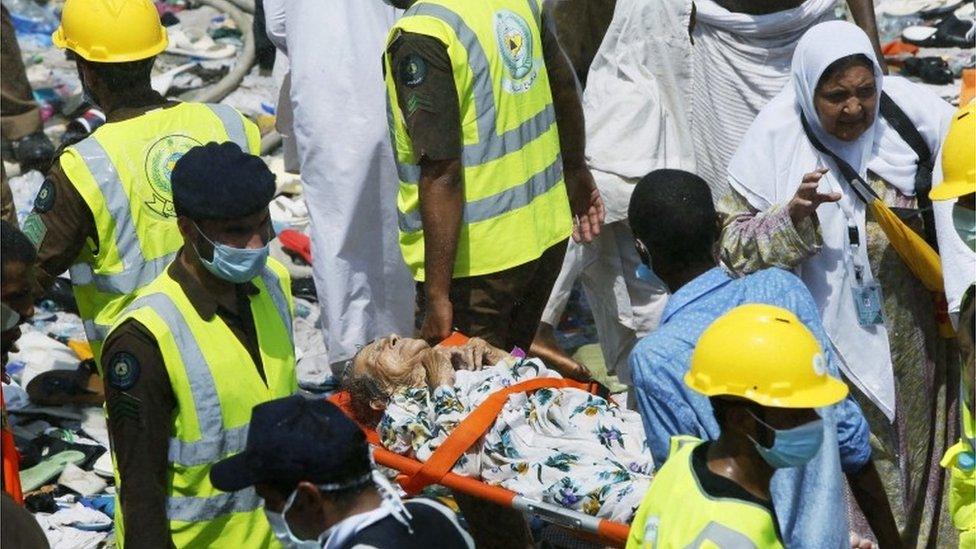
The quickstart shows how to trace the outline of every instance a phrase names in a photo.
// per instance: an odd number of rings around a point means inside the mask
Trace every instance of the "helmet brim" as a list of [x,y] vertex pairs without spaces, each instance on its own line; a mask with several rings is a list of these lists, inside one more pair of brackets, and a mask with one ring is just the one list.
[[693,379],[686,378],[686,383],[696,391],[710,397],[730,396],[745,399],[766,407],[801,409],[826,407],[837,403],[844,399],[849,393],[849,388],[844,382],[831,376],[823,383],[811,388],[800,390],[793,390],[789,396],[775,397],[750,388],[742,391],[706,390],[695,383]]
[[960,182],[944,182],[930,190],[929,198],[934,201],[943,201],[955,199],[968,194],[976,192],[972,185],[968,185]]

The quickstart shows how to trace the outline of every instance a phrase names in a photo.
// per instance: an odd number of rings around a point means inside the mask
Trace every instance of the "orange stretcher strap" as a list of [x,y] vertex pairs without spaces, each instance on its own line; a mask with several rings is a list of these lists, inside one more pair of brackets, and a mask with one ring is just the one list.
[[456,426],[454,430],[416,473],[411,476],[402,484],[405,491],[412,495],[417,493],[430,484],[436,484],[448,473],[452,470],[458,459],[485,434],[494,423],[511,394],[529,392],[544,388],[573,388],[590,390],[591,385],[563,378],[535,378],[499,390],[493,393]]
[[[509,508],[520,508],[514,503],[522,498],[517,494],[500,486],[489,485],[475,478],[462,476],[449,471],[438,483],[454,491],[462,493]],[[624,547],[629,536],[629,525],[604,519],[596,519],[596,528],[585,528],[580,531],[566,525],[575,536],[597,542],[602,546]],[[424,465],[420,462],[391,452],[381,447],[375,447],[374,456],[378,464],[397,470],[406,475],[413,475]],[[580,515],[578,511],[567,510],[563,511],[569,517]],[[589,520],[594,518],[582,515]],[[565,524],[561,520],[555,522]]]
[[16,503],[23,505],[24,502],[19,473],[20,456],[16,448],[12,432],[9,428],[6,407],[0,390],[0,454],[2,454],[2,489],[9,494]]

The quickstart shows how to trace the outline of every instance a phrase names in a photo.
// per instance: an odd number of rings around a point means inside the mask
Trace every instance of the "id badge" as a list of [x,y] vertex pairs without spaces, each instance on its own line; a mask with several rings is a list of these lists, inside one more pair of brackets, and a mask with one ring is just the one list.
[[880,286],[875,283],[867,283],[865,284],[855,285],[852,290],[856,311],[860,325],[865,327],[882,324],[884,321],[882,311],[882,299]]

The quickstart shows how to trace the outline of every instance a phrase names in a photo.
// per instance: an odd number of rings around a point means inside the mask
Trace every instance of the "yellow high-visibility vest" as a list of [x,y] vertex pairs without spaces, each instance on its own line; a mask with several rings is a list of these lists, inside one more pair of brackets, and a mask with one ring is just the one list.
[[[260,292],[250,299],[266,382],[262,379],[250,354],[224,322],[216,315],[208,321],[201,318],[181,287],[165,271],[154,281],[139,292],[126,311],[118,319],[116,327],[127,319],[135,319],[155,337],[177,401],[168,453],[167,516],[173,541],[180,548],[261,548],[278,546],[263,511],[263,503],[252,488],[230,493],[213,488],[208,473],[214,463],[244,450],[252,408],[261,403],[293,394],[297,389],[292,331],[293,305],[290,296],[290,279],[285,267],[270,258],[264,272],[253,281]],[[116,539],[121,548],[125,536],[121,502],[116,501]],[[115,468],[117,487],[126,483]]]
[[627,549],[658,548],[729,549],[762,548],[783,548],[776,532],[775,518],[768,509],[757,504],[735,499],[716,499],[703,492],[693,470],[692,452],[703,441],[689,436],[672,437],[669,457],[656,475],[636,514],[630,530]]
[[949,496],[949,513],[954,525],[959,532],[959,549],[976,549],[976,442],[976,423],[972,412],[966,404],[965,398],[960,397],[961,436],[959,441],[947,450],[940,465],[950,471]]
[[[388,45],[403,31],[431,36],[447,46],[459,99],[463,149],[461,157],[464,206],[453,277],[457,278],[494,273],[538,259],[546,249],[569,237],[573,227],[564,181],[559,139],[548,75],[543,58],[541,35],[541,2],[536,0],[422,0],[415,3],[391,29]],[[419,204],[419,159],[406,128],[393,76],[400,67],[391,67],[390,55],[385,56],[390,131],[400,180],[398,199],[400,245],[404,258],[417,280],[424,280],[424,237]]]
[[172,107],[155,109],[128,120],[103,125],[87,138],[65,150],[60,159],[61,167],[92,213],[99,242],[88,242],[70,270],[73,289],[89,342],[97,361],[108,329],[131,301],[133,294],[156,278],[184,243],[177,227],[170,184],[170,174],[174,164],[190,148],[210,142],[235,142],[244,150],[257,155],[260,149],[260,135],[256,126],[231,107],[218,104],[184,103]]

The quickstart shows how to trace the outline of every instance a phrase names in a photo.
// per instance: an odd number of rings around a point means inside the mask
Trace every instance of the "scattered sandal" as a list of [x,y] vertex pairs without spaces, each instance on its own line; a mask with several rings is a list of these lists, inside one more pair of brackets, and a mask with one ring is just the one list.
[[974,23],[971,18],[961,19],[953,13],[933,27],[914,26],[904,29],[902,33],[902,39],[906,42],[922,47],[941,48],[947,47],[968,48],[974,47]]
[[923,83],[938,85],[951,84],[954,80],[954,76],[946,61],[939,57],[912,57],[904,60],[902,74],[908,76],[915,76],[921,79]]
[[230,44],[218,44],[206,33],[192,36],[184,29],[179,26],[167,27],[169,43],[165,51],[169,53],[204,59],[220,59],[233,56],[237,50],[237,46]]

